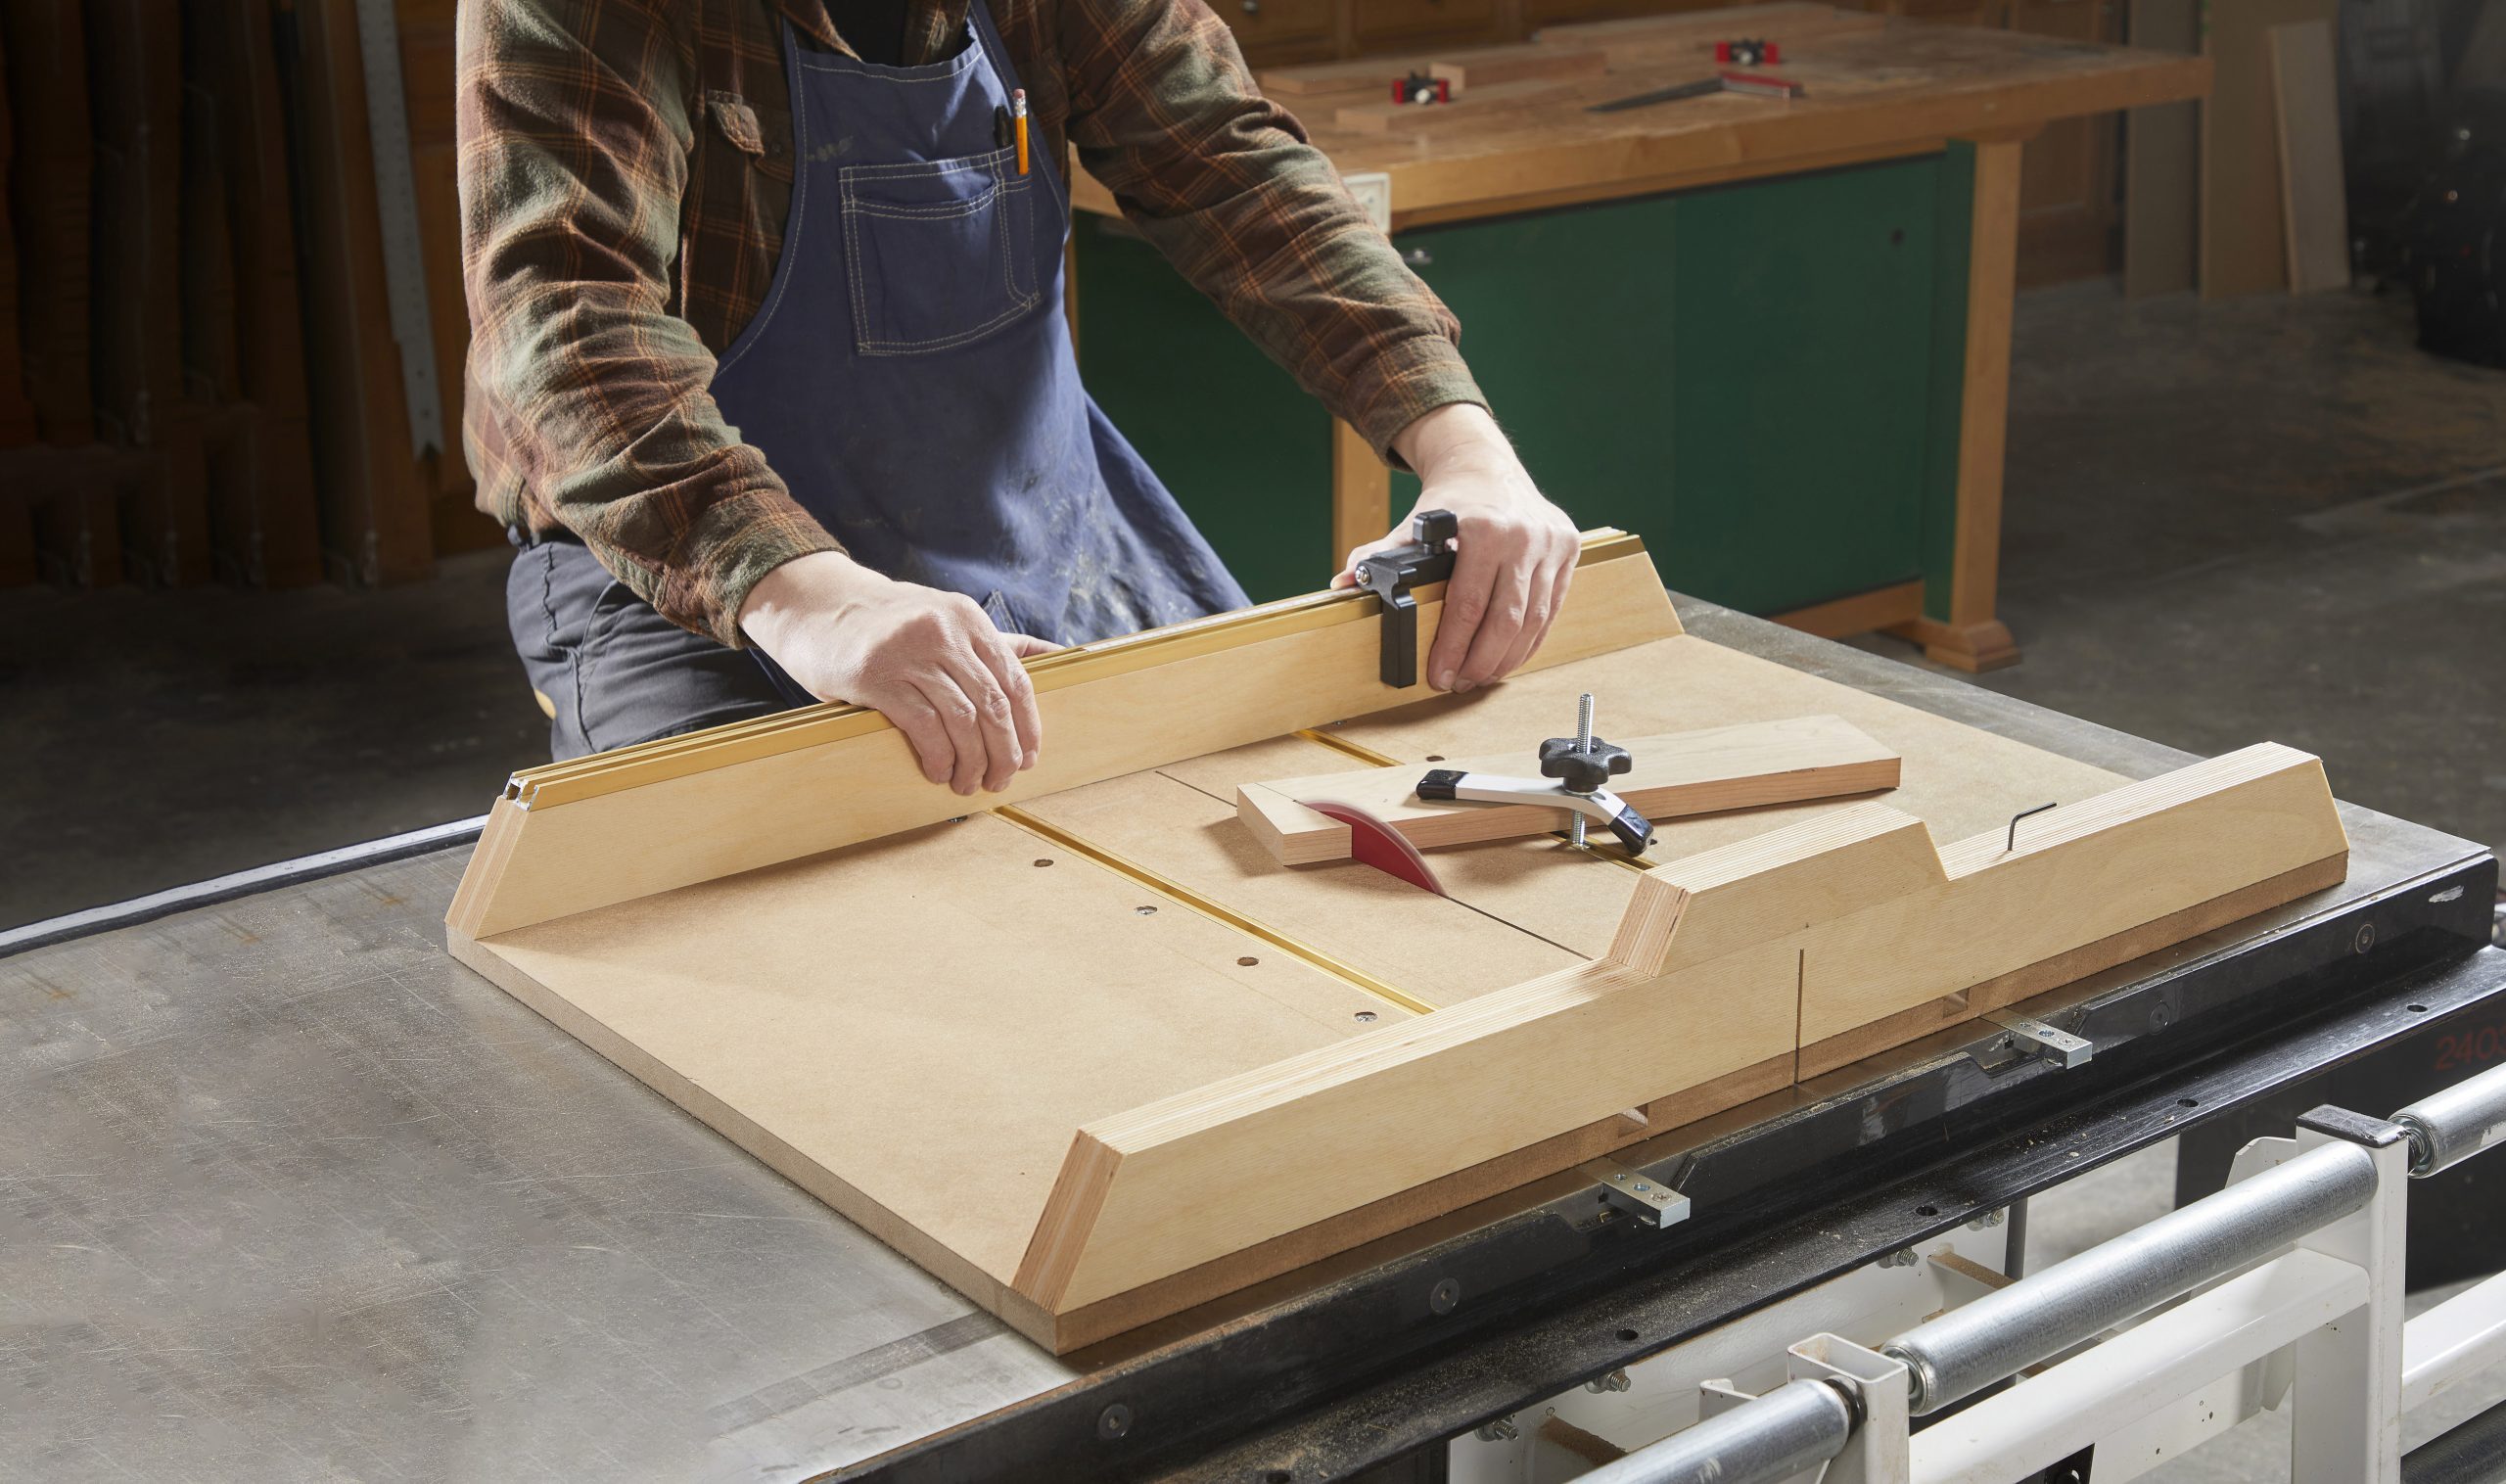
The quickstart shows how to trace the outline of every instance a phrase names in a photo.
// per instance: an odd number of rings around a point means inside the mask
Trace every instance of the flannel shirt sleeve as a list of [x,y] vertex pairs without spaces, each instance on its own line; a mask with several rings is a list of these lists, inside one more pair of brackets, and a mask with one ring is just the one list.
[[1064,0],[1057,28],[1071,89],[1069,129],[1086,169],[1114,193],[1129,219],[1257,345],[1390,461],[1393,436],[1425,411],[1454,401],[1486,402],[1459,353],[1459,322],[1439,300],[1400,259],[1292,116],[1260,94],[1228,26],[1200,0]]
[[793,498],[758,449],[741,442],[708,393],[716,362],[692,326],[671,310],[671,276],[689,166],[693,59],[672,20],[673,0],[483,0],[461,6],[456,116],[464,278],[472,328],[469,388],[485,398],[504,454],[534,500],[580,537],[607,570],[675,624],[739,646],[738,612],[754,582],[783,561],[839,545]]

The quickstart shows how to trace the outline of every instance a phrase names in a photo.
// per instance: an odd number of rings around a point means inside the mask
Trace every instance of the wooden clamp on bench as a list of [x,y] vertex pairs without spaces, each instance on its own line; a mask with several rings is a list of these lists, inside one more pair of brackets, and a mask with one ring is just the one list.
[[[518,774],[496,804],[446,922],[458,957],[1044,1346],[1065,1351],[1492,1195],[1959,1019],[1984,1013],[2339,880],[2347,849],[2317,761],[2268,743],[2138,783],[1683,635],[1640,541],[1590,534],[1569,604],[1533,671],[1462,698],[1381,685],[1374,596],[1325,593],[1030,661],[1044,719],[1044,759],[982,812],[920,776],[902,738],[877,715],[829,705]],[[1353,754],[1410,765],[1522,748],[1578,689],[1600,691],[1631,734],[1770,724],[1904,761],[1884,803],[1793,802],[1663,823],[1647,869],[1524,838],[1453,849],[1441,899],[1342,861],[1284,871],[1237,818],[1237,789],[1344,768]],[[1422,643],[1441,615],[1439,591],[1420,590]],[[2051,797],[2062,804],[2006,834],[2009,815]]]

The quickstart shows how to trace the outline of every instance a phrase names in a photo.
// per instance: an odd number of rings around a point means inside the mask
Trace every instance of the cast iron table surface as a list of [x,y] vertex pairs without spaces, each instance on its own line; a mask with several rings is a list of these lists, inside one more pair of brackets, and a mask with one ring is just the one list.
[[[443,953],[440,924],[468,854],[456,846],[339,871],[0,957],[0,1474],[48,1479],[799,1479],[870,1457],[1056,1387],[1075,1373]],[[1704,604],[1681,601],[1691,632],[2138,777],[2182,765],[2188,755]],[[2478,845],[2345,805],[2355,893],[2485,854]]]

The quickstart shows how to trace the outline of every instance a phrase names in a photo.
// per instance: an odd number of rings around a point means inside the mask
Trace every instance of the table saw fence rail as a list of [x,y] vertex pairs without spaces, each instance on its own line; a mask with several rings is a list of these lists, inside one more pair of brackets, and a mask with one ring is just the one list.
[[[1396,758],[1407,726],[1498,727],[1525,680],[1454,699],[1383,687],[1374,675],[1374,597],[1321,594],[1034,662],[1053,751],[982,830],[947,823],[965,802],[921,779],[900,735],[859,708],[818,708],[521,775],[497,804],[446,923],[455,953],[985,1306],[1055,1351],[1104,1337],[2339,881],[2348,847],[2318,762],[2269,743],[2102,793],[2084,768],[2065,774],[2075,795],[2012,838],[2000,828],[1939,848],[1924,818],[1876,802],[1738,825],[1730,844],[1638,874],[1569,860],[1534,863],[1508,889],[1555,893],[1607,879],[1624,898],[1604,948],[1559,952],[1558,930],[1507,949],[1555,965],[1458,998],[1389,982],[1253,903],[1277,880],[1177,882],[1107,842],[1085,801],[1167,766],[1310,727],[1390,714],[1337,751]],[[1037,904],[1036,942],[964,951],[1023,983],[1087,1055],[1122,1057],[1124,1041],[1180,1035],[1192,1059],[1125,1112],[1125,1085],[1067,1087],[1090,1076],[996,1034],[984,980],[953,999],[912,981],[931,957],[889,956],[901,983],[845,988],[857,1016],[900,1021],[889,1054],[923,1059],[929,1079],[1011,1080],[1037,1091],[1014,1169],[992,1181],[915,1164],[910,1113],[881,1131],[822,1085],[821,1051],[790,1043],[823,974],[805,953],[842,951],[827,915],[934,908],[913,872],[945,858]],[[1539,660],[1633,687],[1730,665],[1685,638],[1639,540],[1601,532],[1589,536],[1572,605]],[[1089,923],[1141,887],[1198,911],[1156,941],[1183,960],[1157,982],[1108,987],[1140,964],[1094,961]],[[750,981],[722,914],[781,926],[784,980]],[[1004,828],[1070,848],[1099,874],[1024,872]],[[1365,913],[1311,877],[1287,883],[1342,919]],[[1037,1163],[1051,1136],[1068,1146],[1039,1199]],[[1263,966],[1263,948],[1288,948],[1295,978]],[[1442,610],[1433,592],[1420,601],[1426,642]],[[1825,685],[1769,665],[1768,684]],[[998,1209],[965,1212],[970,1187]]]

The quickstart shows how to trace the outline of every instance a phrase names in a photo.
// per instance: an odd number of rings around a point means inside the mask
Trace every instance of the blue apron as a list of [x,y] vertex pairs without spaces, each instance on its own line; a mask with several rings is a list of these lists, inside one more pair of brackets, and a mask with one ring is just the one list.
[[[1016,78],[983,0],[971,0],[966,43],[952,59],[914,68],[883,67],[801,48],[783,24],[796,165],[789,216],[774,281],[754,321],[720,358],[712,391],[726,420],[765,454],[796,497],[859,561],[888,576],[971,596],[1005,629],[1075,644],[1246,605],[1244,593],[1170,494],[1082,388],[1062,304],[1068,196],[1039,128],[1025,175],[1002,129]],[[768,672],[798,701],[808,699],[767,660]]]

